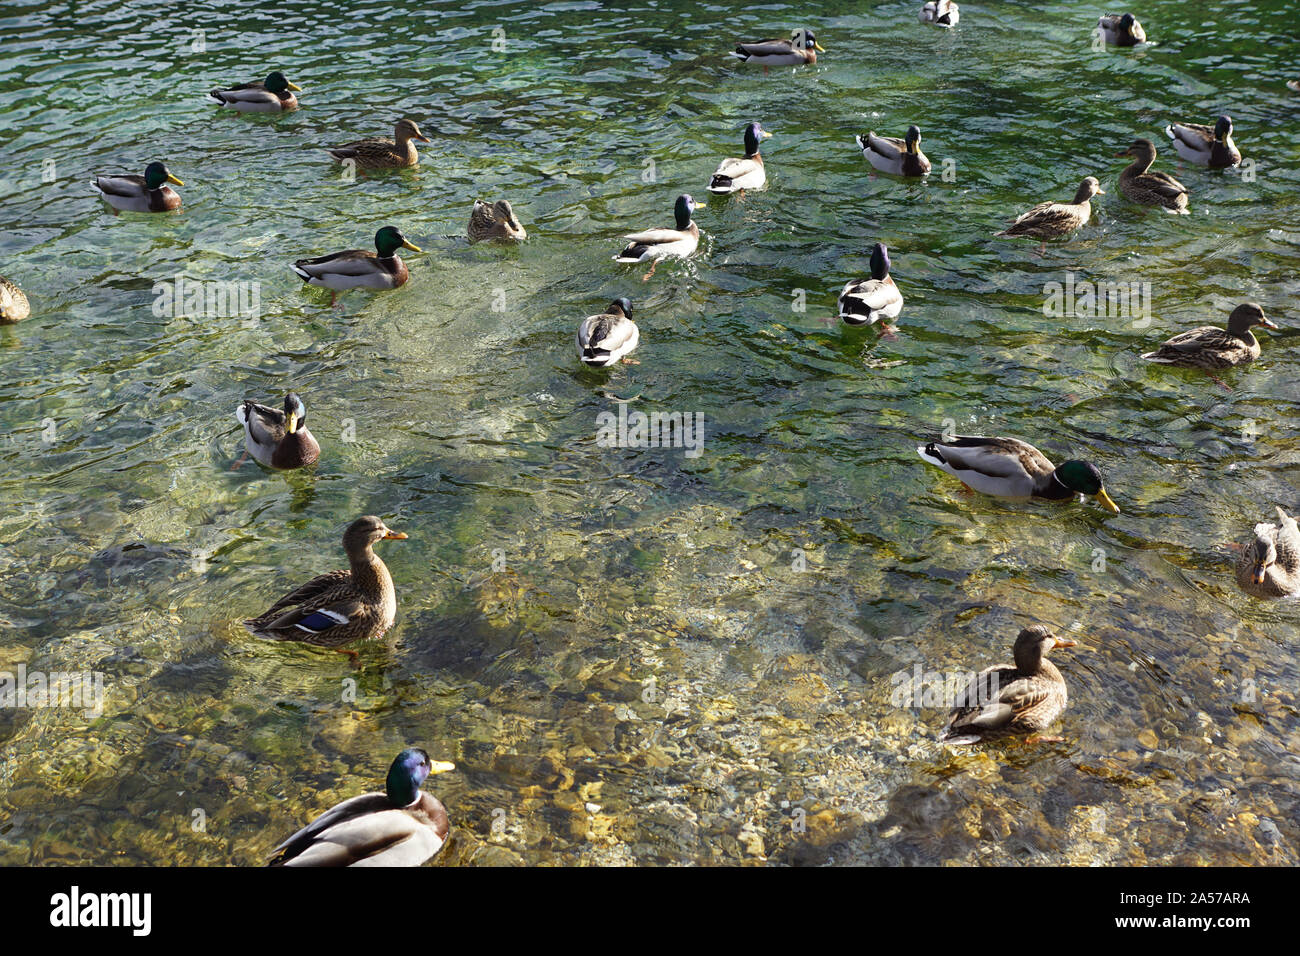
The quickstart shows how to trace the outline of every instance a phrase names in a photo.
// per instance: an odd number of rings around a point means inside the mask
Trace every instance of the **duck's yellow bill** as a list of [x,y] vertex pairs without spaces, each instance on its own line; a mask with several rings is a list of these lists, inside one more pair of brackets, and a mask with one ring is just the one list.
[[290,81],[287,81],[287,88],[292,91],[302,91],[301,87]]
[[819,52],[828,52],[816,41],[814,41],[814,45],[815,49]]
[[385,535],[383,536],[385,540],[405,540],[409,537],[407,534],[389,529]]
[[767,130],[763,130],[761,133],[762,139],[771,138],[773,134]]
[[701,202],[695,202],[693,206],[697,209],[702,208],[707,208],[707,203]]
[[183,181],[174,175],[168,172],[166,179],[170,182],[177,185],[184,185]]
[[1276,330],[1280,327],[1271,320],[1266,317],[1262,317],[1260,323],[1259,323],[1262,327]]
[[294,434],[296,431],[298,420],[298,416],[296,412],[291,412],[288,417],[287,430],[289,434]]
[[1096,191],[1096,194],[1101,195],[1106,195],[1105,191],[1099,186]]
[[410,240],[403,240],[403,247],[409,250],[417,252],[422,252],[422,249],[409,241]]
[[1108,495],[1104,487],[1097,492],[1096,497],[1101,504],[1113,513],[1117,514],[1121,513],[1120,509]]
[[1074,647],[1078,645],[1077,641],[1071,639],[1059,637],[1055,639],[1054,649]]
[[455,763],[439,761],[430,761],[430,775],[454,771],[456,768]]

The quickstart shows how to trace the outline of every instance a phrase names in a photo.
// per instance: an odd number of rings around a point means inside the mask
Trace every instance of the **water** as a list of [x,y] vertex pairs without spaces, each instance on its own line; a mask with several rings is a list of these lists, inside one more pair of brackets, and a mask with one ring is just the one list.
[[[195,3],[180,11],[114,2],[5,6],[1,270],[29,292],[34,317],[1,333],[0,670],[102,672],[103,715],[67,708],[0,710],[0,863],[255,864],[283,836],[335,801],[378,786],[393,754],[409,742],[459,766],[435,781],[457,828],[441,863],[1297,863],[1297,607],[1250,600],[1234,587],[1230,547],[1279,504],[1299,507],[1300,399],[1292,372],[1300,217],[1293,15],[1284,3],[1147,3],[1139,12],[1154,46],[1095,54],[1087,41],[1096,13],[1070,5],[966,5],[956,32],[918,25],[915,1],[838,14],[843,5],[394,3],[383,12],[288,0],[269,18]],[[1006,660],[1017,628],[1038,620],[1081,640],[1058,658],[1072,695],[1055,743],[950,753],[934,743],[945,712],[891,704],[895,674],[958,671]],[[342,527],[367,512],[412,535],[381,547],[399,589],[399,624],[352,669],[337,655],[255,639],[236,623],[311,575],[340,565]],[[950,420],[958,432],[1020,434],[1058,458],[1083,453],[1099,464],[1123,515],[972,499],[913,452]],[[1192,188],[1191,216],[1174,218],[1125,203],[1113,154],[1172,119],[1207,122],[1228,111],[1256,177],[1177,167],[1169,150],[1157,162]],[[697,196],[751,118],[768,127],[769,190],[701,210],[701,255],[654,276],[609,262],[624,231],[669,223],[678,192]],[[1146,368],[1138,353],[1253,298],[1288,329],[1264,334],[1262,360],[1215,385],[1199,374]],[[288,271],[292,259],[360,245],[390,222],[424,248],[401,291],[347,294],[338,312]],[[246,396],[271,401],[294,388],[325,451],[315,471],[275,476],[245,463],[233,408]],[[888,243],[906,303],[893,341],[824,321],[876,240]],[[599,448],[596,416],[639,391],[632,409],[702,413],[705,450]],[[1042,199],[1067,199],[1086,173],[1103,180],[1093,225],[1034,260],[1032,243],[991,239],[1007,218]],[[316,147],[387,132],[405,114],[432,136],[419,169],[347,182]],[[162,158],[186,184],[181,215],[114,217],[85,181]],[[638,309],[641,364],[591,373],[572,354],[577,321],[624,293]],[[262,318],[154,315],[154,283],[178,275],[259,283]],[[1078,279],[1151,283],[1153,320],[1043,316],[1044,285]],[[870,127],[897,136],[916,121],[937,172],[920,185],[871,175],[851,136]],[[762,72],[727,62],[731,42],[812,26],[828,51],[814,70]],[[275,117],[219,113],[201,94],[275,69],[303,86],[301,111]],[[516,251],[461,242],[473,198],[510,197],[531,238]]]

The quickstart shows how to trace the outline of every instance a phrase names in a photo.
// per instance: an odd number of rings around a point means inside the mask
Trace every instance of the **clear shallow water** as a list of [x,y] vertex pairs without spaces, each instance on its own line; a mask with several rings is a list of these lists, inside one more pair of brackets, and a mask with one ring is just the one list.
[[[255,864],[283,836],[334,801],[375,786],[399,747],[416,742],[460,768],[436,781],[457,828],[442,862],[1297,863],[1297,606],[1251,601],[1234,587],[1230,547],[1278,503],[1299,508],[1300,400],[1292,370],[1300,220],[1294,21],[1284,4],[1150,3],[1137,10],[1156,46],[1095,55],[1087,40],[1099,9],[966,4],[956,32],[921,27],[913,3],[730,8],[729,4],[398,4],[381,14],[288,0],[272,19],[102,3],[4,8],[2,272],[27,289],[34,317],[1,333],[0,670],[100,670],[108,689],[102,717],[64,708],[0,711],[0,861]],[[1073,632],[1083,646],[1059,656],[1072,696],[1057,744],[950,753],[933,742],[944,712],[892,704],[895,673],[958,671],[1006,659],[1016,630],[1032,620]],[[252,638],[236,623],[309,575],[338,566],[343,525],[372,511],[412,536],[382,549],[399,589],[399,624],[352,672],[341,657]],[[961,432],[1021,434],[1056,457],[1084,452],[1102,468],[1123,515],[972,499],[914,454],[950,418]],[[1116,151],[1174,119],[1206,121],[1229,112],[1257,179],[1160,163],[1192,188],[1190,217],[1135,210],[1118,193]],[[751,117],[768,126],[769,190],[701,210],[702,254],[651,279],[608,261],[625,230],[668,223],[677,192],[697,195]],[[1141,350],[1250,298],[1287,328],[1224,391],[1196,374],[1143,367]],[[424,248],[401,291],[348,294],[340,312],[288,271],[292,259],[360,245],[389,222]],[[235,405],[299,390],[325,454],[313,473],[274,475],[243,465]],[[824,318],[875,240],[888,242],[906,303],[896,341],[843,332]],[[633,408],[703,413],[705,453],[598,448],[594,435],[607,390],[642,393]],[[316,146],[384,132],[408,114],[433,138],[418,170],[345,183]],[[1033,260],[1031,244],[990,239],[1006,218],[1041,199],[1066,198],[1089,172],[1106,187],[1089,228]],[[1043,317],[1043,287],[1070,272],[1095,280],[1151,283],[1154,321]],[[641,364],[599,374],[579,369],[571,347],[576,321],[624,293],[637,305]],[[85,181],[161,158],[187,183],[180,216],[112,216]],[[153,283],[178,274],[259,283],[263,317],[155,317]],[[851,136],[871,127],[898,136],[916,121],[932,161],[954,160],[955,182],[873,179]],[[815,69],[769,75],[726,61],[732,40],[783,33],[805,23],[829,50]],[[301,111],[277,117],[223,115],[202,92],[277,68],[303,87]],[[518,251],[471,247],[458,240],[474,197],[510,197],[531,237]]]

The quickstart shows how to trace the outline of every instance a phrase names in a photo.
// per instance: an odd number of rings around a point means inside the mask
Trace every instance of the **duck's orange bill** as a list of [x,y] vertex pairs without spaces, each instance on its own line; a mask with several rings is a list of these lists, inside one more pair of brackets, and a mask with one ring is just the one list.
[[1077,646],[1078,642],[1074,640],[1066,638],[1061,638],[1057,637],[1053,648],[1067,648]]
[[404,540],[408,538],[407,534],[398,531],[388,530],[386,534],[382,537],[386,540]]

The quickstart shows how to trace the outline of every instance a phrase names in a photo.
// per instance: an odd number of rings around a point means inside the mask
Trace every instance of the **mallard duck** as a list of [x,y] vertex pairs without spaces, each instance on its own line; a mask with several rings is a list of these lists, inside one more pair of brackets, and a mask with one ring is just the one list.
[[1149,139],[1136,139],[1124,152],[1116,153],[1116,157],[1133,157],[1133,162],[1120,173],[1120,189],[1129,200],[1144,205],[1160,206],[1172,214],[1187,214],[1188,190],[1177,180],[1163,172],[1149,172],[1150,166],[1154,163],[1157,153],[1155,145]]
[[291,640],[333,649],[355,658],[357,654],[340,646],[360,640],[381,638],[394,623],[397,603],[392,579],[384,563],[373,553],[372,545],[379,540],[405,540],[406,534],[390,530],[379,517],[363,516],[348,526],[343,537],[343,547],[349,559],[350,568],[320,575],[283,597],[260,616],[242,622],[255,634],[279,640]]
[[908,128],[905,139],[878,136],[874,131],[856,137],[856,142],[872,166],[883,172],[901,176],[918,177],[929,173],[932,165],[920,148],[921,132],[915,124]]
[[302,91],[300,87],[287,80],[281,72],[273,71],[265,80],[246,83],[223,89],[215,89],[206,94],[216,104],[243,112],[280,112],[298,109],[298,102],[292,91]]
[[1238,165],[1241,161],[1241,153],[1232,139],[1233,123],[1229,116],[1221,115],[1213,126],[1185,123],[1173,123],[1165,127],[1166,134],[1173,140],[1174,150],[1182,159],[1211,168],[1226,168]]
[[1295,519],[1287,514],[1281,507],[1276,507],[1279,524],[1273,525],[1266,522],[1255,525],[1254,540],[1243,546],[1236,569],[1236,578],[1241,589],[1252,596],[1264,598],[1300,597],[1300,530]]
[[760,189],[766,185],[766,176],[764,162],[759,150],[760,140],[771,137],[771,133],[763,130],[759,122],[752,122],[745,128],[744,139],[745,154],[743,158],[727,158],[721,162],[711,179],[708,190],[713,193],[724,194],[752,189]]
[[1289,80],[1286,84],[1288,88],[1294,92],[1300,93],[1300,80]]
[[1072,201],[1068,203],[1062,203],[1049,201],[1040,203],[1018,217],[1005,230],[994,234],[1000,237],[1017,237],[1024,236],[1042,239],[1037,255],[1042,255],[1048,239],[1066,236],[1087,224],[1091,215],[1090,199],[1094,196],[1105,194],[1096,178],[1089,175],[1082,180]]
[[922,459],[942,469],[960,480],[967,488],[991,496],[1009,498],[1039,498],[1057,501],[1073,500],[1076,494],[1095,497],[1105,507],[1116,514],[1120,510],[1104,489],[1101,474],[1092,463],[1080,460],[1067,460],[1057,467],[1035,447],[1019,439],[1002,437],[956,437],[951,441],[929,443],[917,449]]
[[409,119],[401,119],[396,123],[394,131],[395,141],[384,138],[362,140],[327,149],[328,154],[341,163],[351,161],[361,168],[367,169],[412,167],[417,164],[419,159],[414,141],[429,143],[430,139],[421,133],[416,123]]
[[341,802],[275,848],[269,866],[349,867],[354,866],[412,867],[425,863],[443,848],[450,829],[447,811],[438,799],[420,789],[428,776],[453,771],[454,763],[432,761],[423,749],[409,747],[397,755],[388,772],[384,792],[370,792]]
[[931,23],[944,27],[954,27],[959,21],[960,15],[958,5],[950,0],[928,0],[921,9],[919,15],[920,22]]
[[423,251],[404,237],[400,230],[392,226],[384,226],[375,235],[376,252],[361,250],[348,250],[312,259],[299,260],[292,265],[293,270],[308,284],[328,288],[332,293],[331,305],[337,301],[337,292],[360,287],[379,289],[394,289],[404,284],[409,276],[409,270],[397,253],[398,249],[403,248],[418,252]]
[[1253,361],[1259,357],[1262,348],[1251,330],[1257,326],[1278,330],[1278,325],[1267,318],[1259,304],[1251,302],[1237,306],[1230,314],[1226,330],[1211,326],[1204,326],[1176,335],[1154,351],[1143,354],[1142,358],[1152,362],[1174,366],[1215,370],[1226,368]]
[[180,209],[182,202],[181,198],[167,183],[185,185],[182,181],[171,173],[162,162],[152,162],[146,167],[144,175],[125,174],[112,176],[98,176],[90,183],[115,210],[139,212],[160,212]]
[[578,330],[576,340],[578,355],[585,364],[592,367],[606,367],[614,364],[628,355],[637,347],[639,340],[639,330],[632,318],[632,305],[626,297],[612,301],[604,313],[585,317]]
[[870,256],[871,278],[851,280],[843,287],[838,299],[839,316],[846,323],[853,326],[871,325],[882,319],[892,319],[899,314],[903,305],[903,298],[890,273],[891,263],[886,245],[876,242]]
[[1133,46],[1146,42],[1146,35],[1141,25],[1131,13],[1126,13],[1122,15],[1103,15],[1099,19],[1097,28],[1100,32],[1105,42],[1110,45],[1126,47]]
[[614,261],[624,263],[651,262],[650,271],[642,278],[647,281],[654,273],[659,260],[666,257],[685,258],[694,253],[698,246],[699,228],[692,218],[693,211],[698,208],[706,208],[706,203],[696,203],[689,194],[681,194],[675,202],[675,212],[676,228],[661,228],[625,235],[629,243],[619,254],[613,257]]
[[817,41],[813,31],[805,29],[794,29],[789,40],[777,39],[770,39],[738,44],[731,55],[744,62],[761,64],[766,69],[771,66],[816,64],[818,52],[826,52]]
[[1051,650],[1077,646],[1077,642],[1056,636],[1046,626],[1034,625],[1020,631],[1013,648],[1014,665],[997,665],[981,671],[959,695],[941,737],[942,742],[955,746],[1024,733],[1038,735],[1056,721],[1067,707],[1068,693],[1062,674],[1046,657]]
[[30,307],[27,297],[17,285],[7,278],[0,276],[0,325],[16,323],[30,316]]
[[282,470],[289,470],[311,465],[318,460],[320,452],[319,444],[306,426],[306,409],[300,397],[291,391],[284,399],[283,411],[247,400],[240,404],[236,410],[236,417],[245,430],[246,456],[250,455],[266,467]]
[[481,200],[475,200],[468,227],[468,237],[470,242],[489,241],[508,241],[523,242],[527,237],[527,233],[513,212],[512,206],[508,200],[503,199],[491,204]]

